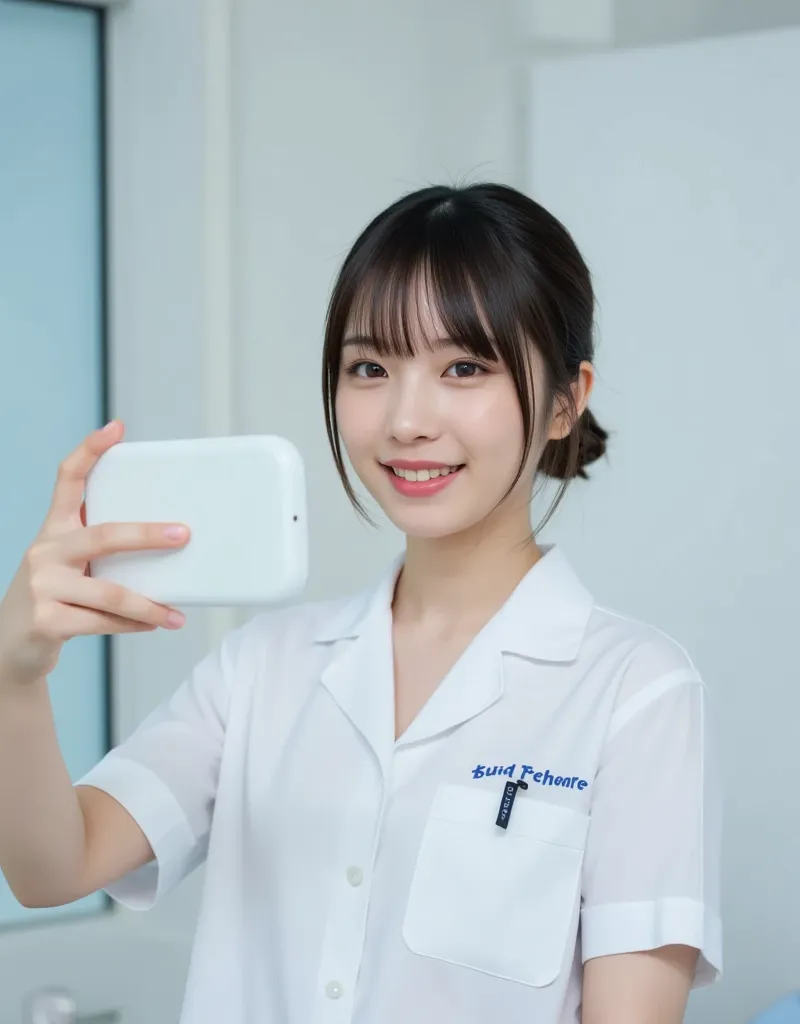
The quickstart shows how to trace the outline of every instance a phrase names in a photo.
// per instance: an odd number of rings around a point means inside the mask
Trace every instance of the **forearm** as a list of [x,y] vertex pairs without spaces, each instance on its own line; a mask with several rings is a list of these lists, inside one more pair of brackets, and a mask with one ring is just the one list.
[[582,1024],[681,1024],[684,1018],[687,1001],[698,957],[697,949],[676,945],[649,951],[600,957],[587,962],[584,969]]
[[83,814],[60,749],[46,679],[19,686],[10,680],[0,680],[0,867],[13,893],[22,904],[33,906],[50,905],[68,902],[76,895],[85,855],[85,834]]

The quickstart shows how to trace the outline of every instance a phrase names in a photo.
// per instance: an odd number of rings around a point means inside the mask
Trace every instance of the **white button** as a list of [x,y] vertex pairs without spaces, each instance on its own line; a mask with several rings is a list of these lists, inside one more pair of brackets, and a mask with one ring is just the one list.
[[330,981],[327,985],[325,991],[329,999],[337,999],[341,997],[342,993],[342,987],[340,983],[336,981]]
[[347,879],[351,886],[356,887],[361,885],[363,881],[363,873],[361,869],[355,866],[350,866],[347,871]]

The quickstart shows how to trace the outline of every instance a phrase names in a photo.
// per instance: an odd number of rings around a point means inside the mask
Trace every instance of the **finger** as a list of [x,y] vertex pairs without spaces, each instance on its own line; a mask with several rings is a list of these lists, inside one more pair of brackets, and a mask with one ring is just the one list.
[[180,628],[185,620],[183,614],[177,610],[150,600],[142,595],[114,583],[66,573],[56,578],[50,584],[52,599],[62,604],[145,625],[173,629]]
[[85,486],[86,478],[104,453],[115,444],[122,440],[125,428],[117,421],[113,421],[100,430],[92,432],[60,465],[47,520],[50,527],[62,521],[71,520],[80,515]]
[[64,625],[64,638],[70,638],[78,636],[146,633],[155,631],[158,627],[152,624],[137,622],[116,615],[98,612],[74,606],[64,606],[65,610]]
[[58,552],[61,559],[82,564],[105,556],[124,552],[180,549],[187,543],[190,535],[187,527],[183,524],[157,523],[104,523],[96,526],[75,530],[58,538]]

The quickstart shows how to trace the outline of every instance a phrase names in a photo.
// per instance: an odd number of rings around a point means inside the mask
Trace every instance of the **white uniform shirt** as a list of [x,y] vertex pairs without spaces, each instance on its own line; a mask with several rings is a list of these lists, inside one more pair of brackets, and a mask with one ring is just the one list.
[[[436,1024],[493,1024],[498,1020],[575,1024],[579,1019],[583,960],[679,942],[702,950],[695,984],[713,980],[722,965],[718,908],[720,807],[707,751],[706,692],[688,656],[663,634],[595,606],[558,549],[549,549],[453,668],[402,737],[395,742],[390,600],[398,565],[377,588],[350,599],[263,614],[228,636],[220,651],[206,658],[173,696],[81,781],[108,791],[131,812],[152,844],[157,860],[109,887],[110,895],[130,908],[147,909],[207,856],[205,884],[181,1024]],[[530,787],[518,790],[506,830],[496,824],[504,785],[520,778]]]

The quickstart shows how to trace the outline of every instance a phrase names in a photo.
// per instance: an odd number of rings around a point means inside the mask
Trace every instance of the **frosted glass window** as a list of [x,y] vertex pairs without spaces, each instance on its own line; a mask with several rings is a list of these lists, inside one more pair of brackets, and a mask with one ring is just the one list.
[[[0,589],[5,591],[24,551],[33,538],[46,511],[58,462],[83,435],[102,422],[105,413],[102,162],[102,15],[95,10],[26,0],[0,0],[0,443],[2,450],[4,492],[0,497]],[[69,643],[50,683],[61,744],[71,776],[77,778],[101,757],[108,745],[108,692],[106,642],[100,638],[82,638]],[[23,926],[43,919],[96,912],[106,907],[104,896],[94,896],[64,909],[30,910],[19,907],[0,876],[0,926]]]

